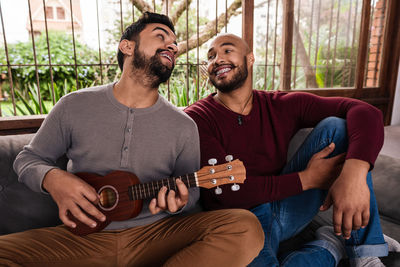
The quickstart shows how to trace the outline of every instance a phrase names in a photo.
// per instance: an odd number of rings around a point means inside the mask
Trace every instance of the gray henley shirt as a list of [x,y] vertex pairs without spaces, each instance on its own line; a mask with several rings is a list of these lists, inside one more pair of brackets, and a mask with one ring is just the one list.
[[[175,107],[161,96],[152,107],[138,109],[125,106],[116,100],[113,94],[113,84],[110,84],[76,91],[65,96],[56,104],[29,145],[25,146],[14,162],[14,168],[19,177],[19,181],[24,183],[33,190],[44,193],[41,186],[45,175],[49,170],[56,168],[55,161],[65,153],[69,159],[67,171],[72,173],[83,172],[89,172],[104,175],[114,170],[121,170],[131,172],[137,175],[142,183],[170,177],[174,177],[193,172],[198,170],[200,162],[199,138],[196,124],[186,114]],[[165,211],[152,216],[148,208],[149,200],[144,200],[142,212],[136,217],[126,221],[113,222],[105,229],[123,229],[152,223],[171,214]],[[188,211],[194,208],[199,197],[199,189],[191,187],[189,201],[183,210]]]

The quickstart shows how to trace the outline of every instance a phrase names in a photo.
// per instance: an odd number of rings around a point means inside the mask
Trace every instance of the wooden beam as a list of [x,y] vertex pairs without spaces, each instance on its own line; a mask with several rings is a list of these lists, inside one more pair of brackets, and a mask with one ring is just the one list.
[[378,93],[378,87],[373,87],[369,88],[365,88],[362,90],[362,94],[358,97],[356,97],[357,91],[355,88],[334,88],[312,89],[300,89],[292,90],[289,92],[300,92],[298,91],[312,93],[320,96],[324,96],[328,97],[337,96],[347,97],[360,99],[381,98],[381,97]]
[[246,1],[242,1],[242,37],[246,42],[252,51],[253,51],[253,41],[254,21],[254,0],[244,0]]
[[5,117],[1,117],[0,120],[0,135],[20,134],[29,133],[33,133],[37,131],[40,127],[42,123],[46,116],[47,115],[34,115],[30,116],[23,116]]
[[400,55],[400,15],[400,1],[396,0],[388,0],[386,8],[386,20],[385,27],[383,51],[381,63],[379,80],[380,86],[380,96],[389,97],[390,100],[386,108],[385,117],[384,116],[385,125],[389,125],[391,120],[396,87]]
[[370,23],[371,0],[363,0],[362,12],[360,25],[361,25],[360,35],[359,42],[359,47],[357,59],[356,74],[355,81],[356,95],[361,96],[362,92],[365,73],[365,67],[367,63],[367,58],[368,48],[369,40],[368,42]]
[[[247,43],[251,50],[252,52],[253,50],[253,42],[254,20],[254,0],[245,0],[243,1],[242,2],[242,36],[243,40]],[[251,80],[253,81],[253,68],[251,68],[249,75]]]
[[290,90],[291,78],[292,53],[293,41],[294,12],[294,0],[284,0],[283,3],[283,26],[282,33],[283,31],[282,40],[282,50],[281,63],[280,86],[280,90]]

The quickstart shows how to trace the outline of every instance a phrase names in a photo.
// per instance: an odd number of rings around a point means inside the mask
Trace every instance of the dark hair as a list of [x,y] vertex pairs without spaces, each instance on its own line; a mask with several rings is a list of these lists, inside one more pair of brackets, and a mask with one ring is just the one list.
[[[144,12],[142,16],[135,22],[126,28],[121,37],[120,42],[125,39],[135,41],[137,44],[139,41],[139,36],[140,32],[144,29],[147,24],[156,23],[163,24],[170,28],[174,34],[175,33],[175,29],[169,17],[161,14],[149,12]],[[124,55],[118,47],[118,52],[117,56],[119,67],[123,71]]]

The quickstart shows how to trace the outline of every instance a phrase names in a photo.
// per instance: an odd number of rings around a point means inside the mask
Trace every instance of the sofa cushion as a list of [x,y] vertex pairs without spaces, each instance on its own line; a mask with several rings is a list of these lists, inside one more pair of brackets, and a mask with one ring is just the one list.
[[373,180],[376,197],[380,212],[383,215],[394,222],[400,225],[400,199],[399,195],[400,191],[400,159],[380,154],[376,161],[375,167],[372,173]]
[[[0,136],[0,212],[1,216],[0,225],[0,234],[5,234],[27,230],[28,229],[59,225],[61,223],[58,217],[58,208],[50,196],[32,191],[23,184],[18,182],[18,178],[13,169],[13,163],[16,156],[29,141],[33,136],[33,134],[25,135]],[[67,162],[65,157],[57,162],[58,166],[65,168]]]

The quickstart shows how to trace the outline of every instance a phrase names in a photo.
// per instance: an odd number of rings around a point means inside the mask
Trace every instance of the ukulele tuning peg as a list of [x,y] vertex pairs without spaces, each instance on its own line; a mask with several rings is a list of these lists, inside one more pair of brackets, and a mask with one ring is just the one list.
[[218,161],[214,158],[212,158],[208,160],[208,164],[214,166],[217,162]]
[[218,185],[215,189],[215,194],[218,195],[222,194],[222,190]]
[[238,184],[235,183],[231,186],[231,190],[233,191],[237,191],[241,188],[240,187]]
[[231,162],[233,160],[233,156],[231,155],[227,155],[225,158],[225,159],[227,162]]

